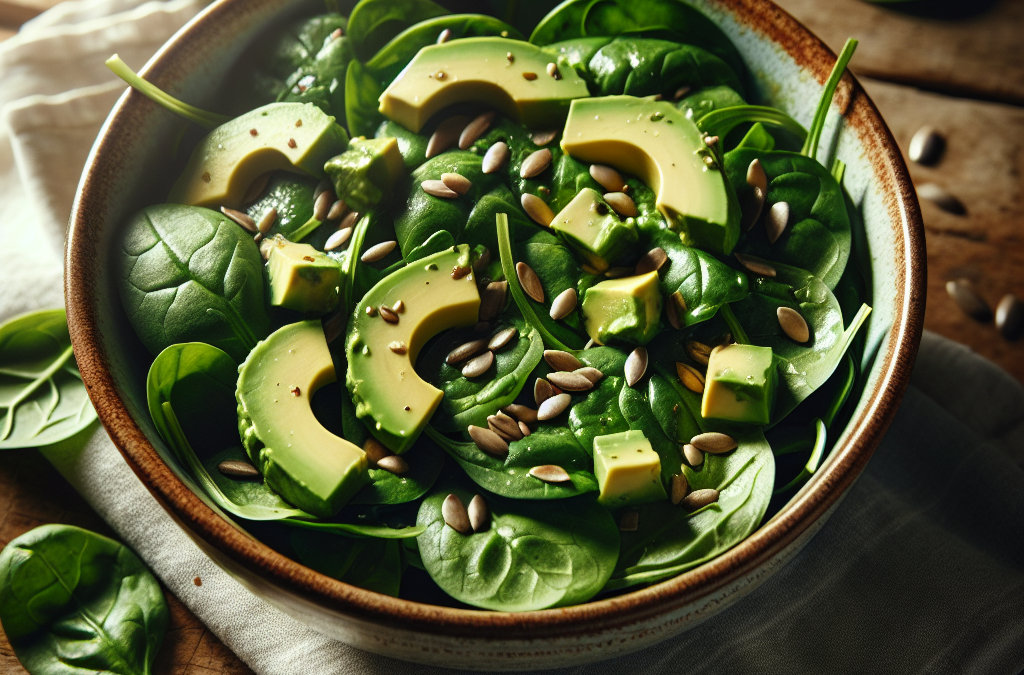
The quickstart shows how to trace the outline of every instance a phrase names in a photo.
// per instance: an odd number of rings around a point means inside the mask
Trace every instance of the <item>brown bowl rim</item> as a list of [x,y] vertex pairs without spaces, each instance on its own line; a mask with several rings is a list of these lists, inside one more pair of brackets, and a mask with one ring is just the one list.
[[[102,349],[93,290],[96,286],[90,259],[95,252],[85,233],[103,223],[90,224],[90,203],[101,203],[106,186],[96,167],[117,145],[118,127],[139,111],[145,99],[133,90],[121,98],[95,144],[74,205],[66,244],[65,293],[71,335],[81,373],[101,421],[129,466],[170,515],[227,558],[284,590],[330,610],[364,621],[417,632],[490,639],[549,639],[631,624],[690,604],[753,572],[759,565],[780,554],[824,513],[834,506],[860,474],[892,420],[908,384],[922,332],[926,283],[924,231],[919,208],[906,166],[894,138],[860,84],[849,74],[853,89],[845,122],[862,138],[886,197],[886,207],[896,227],[896,264],[906,272],[897,290],[895,319],[889,333],[893,349],[881,355],[883,371],[871,393],[870,403],[847,427],[846,434],[825,467],[813,479],[814,489],[806,489],[748,538],[714,560],[669,580],[616,597],[564,608],[518,613],[448,608],[402,600],[355,587],[323,575],[285,557],[232,526],[192,493],[161,459],[118,395]],[[712,0],[749,28],[766,35],[823,84],[835,60],[835,54],[807,29],[769,0]],[[173,58],[219,23],[228,22],[250,0],[221,0],[211,5],[166,44],[142,74],[158,84],[173,77]]]

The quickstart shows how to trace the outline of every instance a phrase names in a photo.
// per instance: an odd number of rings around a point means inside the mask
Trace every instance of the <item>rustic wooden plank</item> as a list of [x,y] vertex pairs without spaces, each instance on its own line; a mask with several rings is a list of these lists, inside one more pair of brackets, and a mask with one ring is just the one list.
[[[911,84],[931,90],[1024,104],[1024,1],[1011,0],[960,2],[959,6],[971,10],[991,6],[970,17],[940,19],[908,14],[891,5],[871,4],[862,0],[776,0],[777,4],[807,26],[835,50],[839,50],[849,36],[861,40],[851,68],[858,75]],[[950,3],[916,3],[936,6]]]

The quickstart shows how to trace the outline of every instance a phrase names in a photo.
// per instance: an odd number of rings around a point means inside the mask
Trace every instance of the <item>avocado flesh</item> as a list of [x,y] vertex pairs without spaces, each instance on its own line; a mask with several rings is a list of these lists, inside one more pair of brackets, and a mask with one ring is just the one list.
[[771,348],[744,344],[731,344],[715,349],[710,356],[701,410],[702,417],[754,424],[761,426],[769,423],[777,386],[776,370]]
[[[346,382],[359,418],[371,418],[367,425],[373,435],[396,454],[404,453],[414,442],[443,398],[443,393],[420,378],[414,368],[417,355],[425,342],[442,330],[473,325],[478,322],[480,299],[473,272],[456,279],[452,275],[454,268],[467,269],[470,264],[470,248],[466,245],[461,245],[416,261],[383,279],[368,292],[356,308],[351,321],[345,347],[348,368]],[[399,300],[403,306],[396,323],[385,322],[380,313],[380,307],[393,308]],[[367,308],[374,308],[373,316],[367,313]]]
[[529,43],[503,38],[479,37],[461,39],[421,49],[410,63],[380,96],[380,113],[417,134],[431,117],[445,108],[460,102],[480,102],[496,108],[506,116],[532,128],[558,126],[565,119],[572,100],[590,95],[585,83],[571,67],[559,66],[560,80],[547,73],[548,64],[556,62],[556,55]]
[[256,346],[240,369],[236,393],[241,437],[249,456],[262,473],[269,487],[294,506],[318,517],[332,517],[369,480],[367,456],[359,447],[325,429],[316,419],[310,406],[312,396],[320,387],[336,381],[336,373],[320,321],[303,321],[282,327]]
[[642,431],[633,430],[619,433],[595,437],[593,449],[595,472],[599,487],[598,502],[612,508],[652,502],[667,499],[667,495],[661,480],[660,456],[654,450]]
[[169,202],[196,206],[240,208],[247,189],[256,178],[269,171],[288,170],[321,178],[325,177],[324,166],[328,159],[345,151],[349,140],[345,130],[313,104],[293,103],[272,103],[244,114],[218,127],[199,142],[183,172],[174,185],[168,198]]
[[686,244],[724,255],[730,254],[739,237],[740,211],[735,192],[715,159],[710,165],[705,162],[706,157],[714,159],[695,123],[668,102],[625,96],[611,96],[572,101],[561,144],[565,152],[580,161],[610,165],[621,171],[636,175],[655,191],[657,208]]
[[587,334],[598,344],[643,345],[650,341],[657,332],[663,302],[658,287],[659,278],[656,271],[647,274],[603,281],[591,287],[585,292],[582,306]]
[[340,263],[309,245],[291,242],[280,238],[275,240],[270,250],[268,265],[270,287],[271,305],[306,313],[328,313],[338,305],[342,274]]
[[595,189],[585,188],[557,214],[550,224],[551,228],[560,234],[567,244],[583,257],[598,273],[607,270],[615,261],[636,247],[638,236],[634,218],[627,218],[624,222],[608,205]]
[[337,197],[345,202],[350,209],[361,212],[372,210],[386,197],[390,195],[395,185],[406,174],[404,162],[395,138],[384,137],[372,139],[353,139],[347,151],[329,160],[323,168],[334,186]]

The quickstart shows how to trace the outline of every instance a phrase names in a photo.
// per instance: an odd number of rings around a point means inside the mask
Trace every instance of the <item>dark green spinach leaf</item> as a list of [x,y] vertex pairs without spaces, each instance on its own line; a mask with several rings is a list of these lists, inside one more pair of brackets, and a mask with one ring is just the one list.
[[322,533],[297,530],[291,535],[291,546],[299,562],[323,574],[358,587],[397,597],[403,570],[401,549],[404,541],[385,539],[340,537]]
[[449,13],[446,9],[429,0],[361,0],[352,11],[348,22],[347,31],[356,58],[363,63],[367,62],[387,43],[400,33],[416,23],[438,17]]

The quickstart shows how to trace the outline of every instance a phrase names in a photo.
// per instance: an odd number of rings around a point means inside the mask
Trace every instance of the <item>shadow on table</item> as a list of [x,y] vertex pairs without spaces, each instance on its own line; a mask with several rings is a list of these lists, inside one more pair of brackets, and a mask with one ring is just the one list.
[[891,1],[889,2],[879,2],[875,3],[899,13],[918,17],[952,21],[976,17],[990,10],[1002,0],[914,0],[910,2]]

